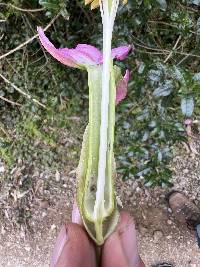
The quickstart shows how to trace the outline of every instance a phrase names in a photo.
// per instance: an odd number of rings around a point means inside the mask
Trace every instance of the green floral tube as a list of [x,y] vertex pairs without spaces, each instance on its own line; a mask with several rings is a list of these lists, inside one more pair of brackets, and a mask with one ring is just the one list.
[[[89,123],[85,131],[83,139],[81,155],[77,173],[78,179],[77,201],[84,224],[88,232],[98,245],[102,245],[105,239],[116,227],[118,220],[118,212],[116,206],[114,187],[114,183],[116,172],[113,149],[114,137],[115,115],[115,108],[116,90],[114,72],[111,62],[111,76],[109,90],[108,126],[107,135],[106,171],[106,177],[100,205],[96,205],[96,194],[98,182],[98,170],[99,156],[100,134],[101,110],[102,80],[102,66],[88,67],[88,74],[89,96]],[[94,209],[99,206],[103,208],[97,210]]]

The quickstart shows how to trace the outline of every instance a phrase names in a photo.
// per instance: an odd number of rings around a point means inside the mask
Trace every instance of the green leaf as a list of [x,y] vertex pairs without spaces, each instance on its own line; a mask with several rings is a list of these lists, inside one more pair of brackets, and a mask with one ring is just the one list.
[[188,0],[187,3],[189,4],[193,4],[199,6],[200,6],[200,0]]
[[156,0],[160,6],[160,9],[164,11],[167,9],[167,4],[166,0]]
[[200,35],[200,16],[197,21],[196,27],[197,29],[197,34]]
[[196,73],[193,77],[193,78],[196,82],[200,82],[200,72],[198,73]]
[[154,182],[153,180],[150,180],[146,183],[145,184],[146,187],[150,187],[153,186]]
[[148,78],[153,82],[159,82],[161,78],[162,72],[160,70],[156,70],[152,69],[153,70],[150,70],[148,74]]
[[47,9],[51,9],[56,10],[58,7],[57,3],[54,1],[43,0],[39,0],[39,4],[45,8]]
[[170,95],[170,92],[171,94],[173,88],[173,84],[171,80],[168,80],[162,84],[154,90],[153,94],[155,97],[166,96]]
[[188,116],[186,117],[191,117],[192,114],[194,109],[194,100],[192,96],[187,96],[181,100],[181,108],[183,115]]

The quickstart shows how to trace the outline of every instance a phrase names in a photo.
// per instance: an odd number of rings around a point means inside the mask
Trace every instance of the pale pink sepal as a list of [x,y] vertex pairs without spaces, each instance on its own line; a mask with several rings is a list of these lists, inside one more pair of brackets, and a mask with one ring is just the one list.
[[64,48],[66,49],[59,49],[55,48],[55,47],[49,40],[44,33],[43,29],[41,27],[37,27],[38,32],[40,41],[44,48],[55,58],[62,63],[71,67],[76,67],[76,63],[74,62],[73,58],[70,57],[68,51],[70,49]]
[[127,92],[128,82],[130,78],[130,71],[128,70],[126,70],[125,76],[120,80],[119,81],[117,85],[116,86],[116,105],[120,103],[126,96]]
[[102,60],[103,56],[100,50],[95,47],[91,45],[83,44],[78,44],[76,48],[76,50],[80,51],[80,52],[84,53],[89,57],[87,58],[91,58],[91,60],[97,64],[100,64]]
[[[55,58],[62,63],[70,67],[83,68],[87,67],[88,66],[102,64],[103,60],[103,56],[100,50],[99,50],[95,47],[91,45],[84,44],[80,44],[74,49],[65,48],[61,48],[57,49],[49,40],[46,36],[42,28],[40,27],[37,28],[38,32],[40,41],[44,48]],[[113,59],[123,60],[128,54],[132,47],[131,45],[127,46],[123,46],[116,48],[112,49],[112,54],[111,54]]]
[[55,58],[62,63],[70,67],[82,68],[91,65],[101,64],[100,63],[102,59],[102,55],[100,51],[96,48],[90,45],[83,44],[79,44],[75,49],[62,48],[58,49],[53,45],[45,35],[43,29],[40,27],[38,27],[38,32],[40,41],[44,48]]
[[112,49],[112,58],[114,59],[116,58],[118,60],[123,60],[125,59],[132,48],[132,46],[130,45],[128,46],[122,46]]

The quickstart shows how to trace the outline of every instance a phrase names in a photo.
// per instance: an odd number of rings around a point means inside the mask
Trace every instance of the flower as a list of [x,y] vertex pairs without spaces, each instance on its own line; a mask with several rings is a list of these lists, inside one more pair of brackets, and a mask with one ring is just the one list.
[[[70,67],[81,68],[85,68],[92,65],[102,64],[103,58],[103,56],[100,50],[93,46],[92,45],[82,44],[77,45],[75,49],[63,48],[61,48],[57,49],[49,40],[45,35],[43,29],[40,27],[38,27],[38,32],[40,41],[44,48],[55,58],[62,63]],[[112,56],[113,60],[115,58],[119,60],[123,60],[128,54],[131,49],[131,48],[130,44],[129,46],[123,46],[113,49],[112,50]]]
[[[91,45],[83,44],[78,44],[75,49],[63,48],[56,48],[49,40],[46,36],[42,28],[39,27],[37,28],[38,32],[40,41],[43,47],[55,58],[60,62],[65,65],[76,68],[83,69],[87,69],[87,67],[102,64],[103,62],[103,55],[100,50],[95,47]],[[129,78],[129,71],[127,70],[125,75],[116,85],[116,89],[117,93],[116,102],[119,103],[123,99],[124,99],[126,95],[128,82]],[[132,47],[131,45],[127,46],[122,46],[112,49],[111,55],[112,59],[122,60],[125,59]]]

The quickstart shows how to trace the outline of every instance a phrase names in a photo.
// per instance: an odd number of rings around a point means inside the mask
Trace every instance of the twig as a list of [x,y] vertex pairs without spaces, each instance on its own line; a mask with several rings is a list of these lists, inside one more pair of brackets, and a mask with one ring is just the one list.
[[[149,20],[148,23],[154,23],[164,25],[169,26],[173,28],[179,29],[179,30],[181,29],[177,26],[176,25],[161,21],[159,21]],[[191,30],[189,30],[190,33],[198,35],[196,34],[198,33]]]
[[1,122],[0,125],[0,129],[6,136],[10,141],[12,139],[8,132],[5,130]]
[[79,0],[76,0],[76,2],[78,6],[84,14],[86,17],[89,23],[91,23],[91,21],[90,17],[83,7],[82,8],[82,3],[79,2]]
[[148,51],[137,49],[136,51],[140,53],[148,54],[153,55],[166,55],[166,53],[160,52],[154,52]]
[[195,145],[194,139],[196,139],[193,135],[192,131],[192,127],[191,124],[187,124],[189,125],[186,125],[186,132],[188,139],[188,146],[190,149],[190,150],[193,154],[194,155],[199,155],[199,154],[195,146]]
[[187,54],[185,57],[184,55],[184,59],[183,57],[178,64],[175,66],[178,66],[184,62],[189,56]]
[[1,99],[13,105],[22,106],[22,105],[16,102],[14,102],[2,96],[0,96],[0,100]]
[[[135,42],[132,43],[135,45],[141,47],[145,49],[155,51],[160,52],[164,54],[166,53],[170,53],[171,51],[167,49],[161,49],[150,47],[146,45],[142,45]],[[174,51],[175,55],[176,54],[187,56],[195,57],[200,58],[200,55],[198,55],[190,53],[182,52]]]
[[181,8],[185,10],[186,9],[192,12],[198,12],[198,10],[191,7],[182,5],[182,4],[177,1],[177,3]]
[[24,9],[16,6],[12,4],[8,4],[8,6],[10,6],[15,9],[23,12],[32,12],[30,13],[36,12],[40,12],[44,10],[44,8],[32,9]]
[[181,38],[181,36],[180,34],[174,46],[173,47],[172,51],[170,52],[164,61],[165,64],[168,60],[169,60],[173,53],[173,50],[175,50]]
[[5,82],[9,84],[17,91],[21,94],[25,96],[26,97],[39,105],[44,108],[45,108],[47,107],[36,99],[32,98],[31,95],[28,94],[19,88],[14,84],[11,82],[5,77],[1,74],[0,75],[0,76]]
[[164,54],[170,52],[169,50],[156,48],[147,46],[146,44],[142,44],[136,43],[134,40],[133,44],[142,48],[149,50],[160,52]]
[[[31,42],[40,35],[36,34],[30,38],[26,41],[15,48],[4,54],[0,56],[0,60],[15,52],[19,50],[26,45]],[[44,29],[44,31],[48,30],[55,21],[60,15],[60,11],[50,22]]]
[[12,4],[2,3],[0,3],[0,6],[11,7],[17,10],[25,12],[32,12],[30,13],[35,12],[39,12],[44,10],[44,8],[32,9],[24,9],[16,6]]

